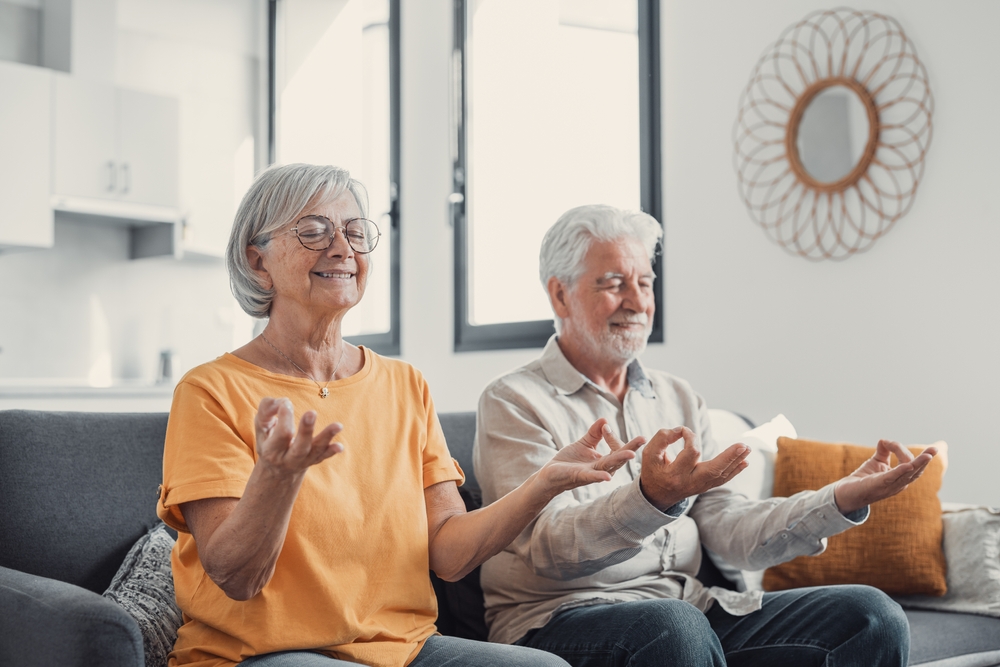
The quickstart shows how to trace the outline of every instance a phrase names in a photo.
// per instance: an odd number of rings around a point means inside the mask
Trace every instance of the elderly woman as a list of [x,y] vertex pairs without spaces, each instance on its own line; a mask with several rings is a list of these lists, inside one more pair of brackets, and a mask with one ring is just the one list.
[[[357,663],[375,666],[494,665],[564,665],[560,659],[536,650],[438,636],[435,628],[436,602],[427,569],[447,580],[459,579],[506,546],[554,496],[568,489],[605,479],[633,455],[640,442],[620,444],[597,421],[586,436],[510,494],[485,509],[467,513],[456,489],[464,475],[449,455],[424,377],[412,367],[343,341],[341,320],[363,297],[380,231],[367,217],[365,189],[342,168],[298,164],[271,168],[257,178],[238,209],[226,257],[235,295],[248,314],[269,319],[265,330],[247,345],[189,372],[176,387],[167,433],[158,514],[180,533],[171,559],[177,598],[185,619],[170,659],[170,665],[328,666]],[[604,457],[595,450],[603,435],[613,450]]]

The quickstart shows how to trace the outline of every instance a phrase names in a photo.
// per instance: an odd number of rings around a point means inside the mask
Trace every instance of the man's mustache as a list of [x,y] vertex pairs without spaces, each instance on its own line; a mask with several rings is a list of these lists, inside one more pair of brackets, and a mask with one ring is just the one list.
[[618,316],[611,320],[610,322],[614,324],[629,324],[636,323],[644,325],[648,324],[648,316],[644,313],[637,313],[635,314]]

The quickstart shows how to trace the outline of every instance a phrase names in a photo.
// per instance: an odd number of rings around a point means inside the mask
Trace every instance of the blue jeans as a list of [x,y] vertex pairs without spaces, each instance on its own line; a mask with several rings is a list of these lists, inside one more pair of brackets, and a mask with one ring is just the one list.
[[689,603],[677,600],[650,600],[579,607],[558,614],[546,625],[527,634],[517,644],[549,651],[562,657],[575,667],[807,667],[824,665],[830,667],[906,667],[909,651],[909,624],[900,607],[880,590],[865,586],[831,586],[765,593],[762,609],[744,616],[732,616],[716,604],[705,614]]
[[[421,651],[408,667],[568,667],[567,663],[554,655],[528,648],[498,644],[435,635],[429,637]],[[350,666],[357,667],[357,663],[341,661],[311,651],[285,651],[252,657],[242,662],[240,667],[331,667]]]

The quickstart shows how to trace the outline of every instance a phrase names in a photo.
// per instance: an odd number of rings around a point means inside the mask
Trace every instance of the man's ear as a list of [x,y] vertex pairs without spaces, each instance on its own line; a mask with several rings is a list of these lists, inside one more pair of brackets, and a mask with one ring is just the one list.
[[569,315],[569,309],[567,303],[567,298],[568,286],[554,276],[549,278],[546,286],[554,313],[561,319],[566,319]]
[[259,248],[255,245],[247,245],[246,252],[246,257],[251,268],[256,275],[260,286],[264,289],[269,290],[273,288],[273,283],[264,263],[264,257]]

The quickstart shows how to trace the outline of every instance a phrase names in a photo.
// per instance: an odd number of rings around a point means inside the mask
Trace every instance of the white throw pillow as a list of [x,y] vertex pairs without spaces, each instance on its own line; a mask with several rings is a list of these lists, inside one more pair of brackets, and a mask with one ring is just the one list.
[[727,488],[744,495],[753,500],[757,500],[771,497],[773,488],[775,459],[777,451],[777,438],[782,437],[797,438],[796,429],[782,413],[768,422],[746,432],[728,442],[719,442],[722,450],[734,443],[741,442],[749,447],[751,451],[747,458],[748,466],[727,484]]
[[[771,497],[773,488],[775,459],[777,451],[777,441],[779,437],[797,438],[797,433],[794,427],[784,415],[780,414],[768,422],[739,434],[733,432],[731,423],[724,420],[724,415],[717,416],[710,410],[710,416],[714,437],[722,450],[738,442],[750,446],[751,452],[747,458],[748,466],[727,484],[726,488],[742,494],[753,501]],[[721,557],[706,549],[709,556],[723,575],[736,584],[740,590],[762,590],[763,571],[742,571],[726,563]],[[715,429],[718,421],[720,428]]]
[[947,565],[947,592],[943,597],[920,596],[899,596],[895,598],[902,606],[910,608],[970,613],[1000,618],[1000,509],[978,506],[943,503],[943,549]]

